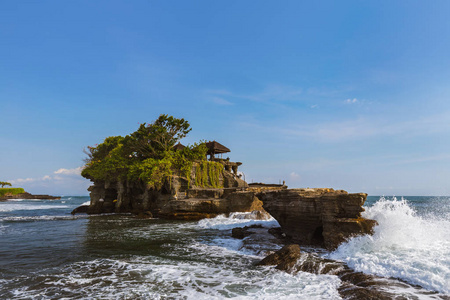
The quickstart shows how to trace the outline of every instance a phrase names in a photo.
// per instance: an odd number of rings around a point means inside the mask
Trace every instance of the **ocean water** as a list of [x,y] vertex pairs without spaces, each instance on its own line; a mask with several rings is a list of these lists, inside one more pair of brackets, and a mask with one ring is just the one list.
[[[338,289],[342,282],[337,276],[312,274],[303,272],[293,275],[267,267],[253,266],[268,253],[281,247],[266,230],[279,225],[274,219],[254,221],[251,214],[237,213],[196,222],[136,219],[130,215],[70,215],[71,210],[88,201],[89,197],[64,197],[60,200],[19,200],[0,202],[0,299],[215,299],[341,299]],[[355,270],[388,278],[397,278],[418,287],[410,290],[389,291],[408,299],[440,299],[450,296],[450,197],[408,197],[402,198],[368,197],[364,216],[378,220],[374,236],[353,238],[333,252],[310,248],[304,249],[327,258],[343,261]],[[247,226],[259,223],[264,227],[242,241],[231,237],[231,228]],[[426,291],[433,291],[441,294],[431,294]]]

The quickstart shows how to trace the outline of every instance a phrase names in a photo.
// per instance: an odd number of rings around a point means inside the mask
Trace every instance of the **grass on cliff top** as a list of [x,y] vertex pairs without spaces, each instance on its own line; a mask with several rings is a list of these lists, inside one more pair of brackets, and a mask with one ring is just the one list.
[[5,195],[10,193],[10,194],[14,195],[18,194],[25,193],[24,189],[22,188],[0,188],[0,197],[4,196]]

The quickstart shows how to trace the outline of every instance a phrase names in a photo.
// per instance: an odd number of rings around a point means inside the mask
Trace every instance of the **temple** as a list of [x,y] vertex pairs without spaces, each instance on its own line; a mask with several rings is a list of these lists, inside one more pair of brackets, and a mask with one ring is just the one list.
[[[243,174],[238,174],[238,167],[243,164],[240,162],[231,162],[229,158],[225,159],[221,158],[223,153],[227,153],[231,152],[229,148],[226,147],[218,142],[214,140],[215,141],[210,141],[205,144],[208,149],[207,155],[209,155],[209,160],[212,161],[219,162],[223,164],[226,171],[231,172],[236,176],[240,178]],[[214,155],[219,154],[221,155],[221,157],[219,158]]]

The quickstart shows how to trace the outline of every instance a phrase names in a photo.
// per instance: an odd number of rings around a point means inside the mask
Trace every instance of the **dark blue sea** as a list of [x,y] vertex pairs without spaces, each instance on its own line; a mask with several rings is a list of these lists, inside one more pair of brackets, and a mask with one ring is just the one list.
[[[250,214],[239,213],[193,222],[152,219],[137,219],[130,215],[70,215],[74,208],[89,201],[89,197],[64,197],[60,200],[13,200],[0,203],[0,299],[197,299],[341,299],[337,289],[342,281],[335,275],[319,275],[300,272],[295,276],[272,268],[252,266],[269,252],[281,248],[267,232],[267,228],[278,227],[276,220],[254,220]],[[389,291],[406,299],[442,299],[443,295],[450,296],[450,197],[375,197],[371,196],[366,202],[364,216],[379,221],[374,235],[353,238],[333,252],[316,249],[321,256],[346,262],[354,270],[389,278],[396,278],[415,286]],[[265,229],[258,235],[241,240],[231,238],[231,228],[261,223]]]

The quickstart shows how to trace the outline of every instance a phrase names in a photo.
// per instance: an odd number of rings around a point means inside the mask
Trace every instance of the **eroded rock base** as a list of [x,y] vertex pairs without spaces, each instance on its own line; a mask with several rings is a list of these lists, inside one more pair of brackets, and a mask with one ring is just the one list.
[[334,249],[349,238],[356,235],[371,234],[373,226],[377,224],[375,220],[369,220],[361,217],[361,212],[365,210],[362,206],[366,200],[367,194],[363,193],[350,194],[345,191],[322,188],[320,189],[283,189],[271,191],[264,191],[257,194],[258,198],[263,201],[263,208],[278,221],[284,233],[293,240],[291,241],[302,245],[312,245],[324,247],[328,249]]

